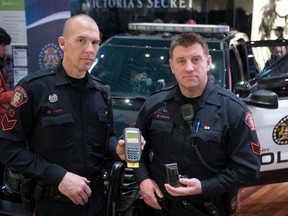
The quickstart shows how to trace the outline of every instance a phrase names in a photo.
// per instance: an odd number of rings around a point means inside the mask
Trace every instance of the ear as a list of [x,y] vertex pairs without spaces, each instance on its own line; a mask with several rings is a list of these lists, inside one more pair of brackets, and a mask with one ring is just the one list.
[[65,48],[65,38],[63,36],[59,36],[61,37],[58,37],[58,42],[59,46],[63,52]]
[[210,55],[208,55],[207,60],[207,65],[208,71],[209,71],[212,64],[212,56]]

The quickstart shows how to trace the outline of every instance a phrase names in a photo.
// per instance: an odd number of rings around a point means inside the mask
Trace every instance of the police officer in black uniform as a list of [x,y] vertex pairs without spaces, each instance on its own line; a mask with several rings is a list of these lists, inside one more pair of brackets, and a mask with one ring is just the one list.
[[[142,155],[142,160],[138,169],[133,169],[140,187],[140,191],[145,203],[154,208],[155,215],[179,215],[183,216],[200,215],[229,215],[234,207],[236,200],[235,194],[237,189],[258,178],[260,167],[260,146],[252,116],[246,105],[231,92],[219,87],[208,81],[207,74],[212,63],[212,59],[210,55],[206,41],[199,35],[194,33],[182,33],[172,41],[170,51],[170,67],[176,78],[178,84],[155,93],[149,97],[140,112],[135,126],[140,128],[146,141],[146,145]],[[180,176],[180,187],[167,184],[166,164],[177,163]],[[172,168],[172,181],[174,172]]]
[[[63,35],[58,38],[59,45],[64,53],[63,59],[55,68],[47,69],[30,74],[21,80],[14,89],[14,95],[10,106],[1,124],[0,139],[0,155],[1,161],[25,176],[36,180],[35,190],[37,194],[36,215],[78,215],[105,215],[104,204],[104,187],[103,180],[99,177],[103,167],[107,137],[109,137],[108,148],[112,156],[124,158],[124,140],[117,142],[113,130],[108,124],[112,125],[111,101],[103,84],[96,78],[87,72],[94,60],[99,49],[100,39],[98,26],[92,18],[83,14],[78,14],[68,19],[64,26]],[[33,185],[30,190],[34,190]]]

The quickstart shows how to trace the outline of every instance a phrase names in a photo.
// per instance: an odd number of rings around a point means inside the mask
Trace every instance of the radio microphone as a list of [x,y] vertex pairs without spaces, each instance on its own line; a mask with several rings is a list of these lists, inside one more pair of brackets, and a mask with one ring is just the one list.
[[181,106],[181,113],[184,120],[190,125],[192,124],[192,120],[194,116],[194,112],[193,107],[191,104],[185,104]]

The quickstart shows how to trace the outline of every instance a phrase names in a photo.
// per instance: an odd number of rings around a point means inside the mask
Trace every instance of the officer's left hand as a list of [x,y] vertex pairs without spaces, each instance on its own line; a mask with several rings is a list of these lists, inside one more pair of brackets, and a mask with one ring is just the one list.
[[[125,142],[124,140],[120,140],[119,139],[118,144],[116,148],[116,151],[117,155],[122,159],[120,160],[125,160]],[[145,138],[144,140],[143,136],[141,136],[141,144],[142,150],[143,150],[146,143]]]
[[173,187],[169,184],[166,184],[164,185],[167,192],[173,196],[187,196],[191,195],[202,194],[202,188],[201,183],[198,179],[194,178],[190,179],[186,178],[180,178],[179,180],[181,184],[181,186],[179,187]]

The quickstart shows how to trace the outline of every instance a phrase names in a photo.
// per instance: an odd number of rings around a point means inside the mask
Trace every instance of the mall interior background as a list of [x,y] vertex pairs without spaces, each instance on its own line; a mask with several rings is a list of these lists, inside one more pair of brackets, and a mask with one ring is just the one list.
[[[138,0],[142,2],[141,7],[137,8],[136,4],[131,6],[131,1],[137,2],[137,0],[70,0],[71,2],[71,11],[72,15],[77,13],[84,12],[92,16],[97,22],[103,34],[103,38],[104,40],[115,34],[127,31],[128,23],[133,21],[140,22],[142,21],[147,22],[152,22],[157,18],[166,23],[185,23],[187,20],[192,19],[198,24],[227,24],[232,28],[247,33],[250,37],[251,33],[253,4],[252,0],[183,0],[184,5],[192,4],[192,9],[179,6],[181,0],[177,0],[178,8],[158,8],[154,5],[164,5],[174,0]],[[105,7],[105,3],[113,6],[109,8]],[[118,7],[113,5],[116,1],[119,3]],[[149,5],[153,5],[153,7],[149,7]],[[253,0],[257,1],[261,0]]]

